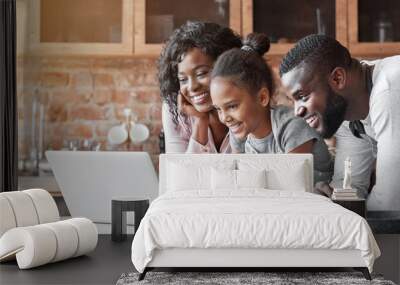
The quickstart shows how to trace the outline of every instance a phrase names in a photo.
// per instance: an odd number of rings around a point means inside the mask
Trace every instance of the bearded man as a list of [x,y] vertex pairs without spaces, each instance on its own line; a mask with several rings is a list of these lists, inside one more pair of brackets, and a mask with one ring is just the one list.
[[[337,141],[334,178],[329,187],[320,187],[328,196],[334,187],[340,187],[343,176],[344,159],[348,156],[352,159],[352,173],[353,187],[359,190],[361,194],[367,196],[367,210],[400,210],[400,56],[393,56],[370,62],[362,61],[352,58],[348,50],[334,39],[323,35],[309,35],[301,40],[290,50],[281,63],[280,72],[282,83],[288,91],[289,96],[294,102],[294,111],[296,115],[304,118],[308,124],[325,138],[329,138],[336,134]],[[376,183],[369,196],[367,191],[370,181],[370,176],[376,164]]]

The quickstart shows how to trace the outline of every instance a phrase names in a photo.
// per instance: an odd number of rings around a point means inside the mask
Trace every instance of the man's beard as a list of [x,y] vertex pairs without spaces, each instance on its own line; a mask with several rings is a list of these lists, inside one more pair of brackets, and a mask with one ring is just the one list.
[[327,99],[326,110],[322,116],[323,124],[323,128],[321,134],[323,138],[329,138],[333,136],[336,132],[344,120],[345,115],[347,108],[347,102],[344,98],[333,91],[329,85],[328,86],[329,90]]

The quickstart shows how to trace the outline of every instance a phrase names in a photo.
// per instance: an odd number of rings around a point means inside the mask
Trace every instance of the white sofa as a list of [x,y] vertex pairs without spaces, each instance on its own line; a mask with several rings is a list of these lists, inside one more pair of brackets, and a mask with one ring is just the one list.
[[40,189],[28,189],[30,190],[7,192],[0,193],[0,262],[16,259],[20,269],[27,269],[77,256],[83,255],[95,249],[97,244],[98,236],[96,226],[89,220],[85,218],[75,218],[60,221],[59,213],[55,202],[51,196],[46,190]]

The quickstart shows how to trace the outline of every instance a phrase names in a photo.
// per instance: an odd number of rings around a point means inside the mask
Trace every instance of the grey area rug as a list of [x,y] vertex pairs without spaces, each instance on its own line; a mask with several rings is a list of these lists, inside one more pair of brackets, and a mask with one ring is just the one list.
[[119,285],[129,285],[138,284],[142,285],[149,284],[169,284],[173,285],[196,284],[230,285],[235,284],[265,284],[270,285],[280,284],[284,285],[311,284],[338,285],[357,284],[396,285],[391,281],[384,280],[382,276],[372,275],[373,281],[366,280],[360,272],[321,272],[317,273],[313,272],[227,272],[148,272],[144,280],[138,281],[139,273],[132,273],[122,274],[116,284]]

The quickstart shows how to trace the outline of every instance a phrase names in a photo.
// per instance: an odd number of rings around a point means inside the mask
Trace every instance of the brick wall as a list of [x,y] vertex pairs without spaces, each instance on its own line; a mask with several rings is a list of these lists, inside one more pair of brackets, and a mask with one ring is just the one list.
[[[110,148],[107,142],[107,133],[110,128],[123,120],[123,109],[128,107],[137,115],[138,121],[145,124],[149,127],[151,135],[148,141],[141,145],[123,145],[117,149],[122,150],[140,150],[149,152],[156,165],[158,160],[159,146],[158,136],[161,128],[161,102],[156,77],[156,57],[103,57],[53,56],[31,57],[26,56],[18,58],[18,75],[19,147],[20,159],[27,159],[31,148],[32,114],[32,101],[34,97],[45,106],[44,149],[61,149],[67,141],[77,139],[89,139],[101,142],[103,151]],[[276,74],[280,58],[273,58],[268,60]],[[278,102],[286,103],[284,96],[280,95]]]
[[28,158],[31,144],[32,118],[32,101],[34,97],[45,106],[45,114],[44,149],[61,149],[66,141],[76,139],[90,139],[100,142],[103,150],[108,149],[107,138],[107,133],[110,128],[123,120],[123,109],[129,107],[135,114],[139,122],[146,124],[149,128],[151,135],[149,140],[141,145],[124,145],[118,149],[123,150],[140,150],[147,151],[153,156],[158,155],[158,137],[161,127],[161,101],[156,79],[156,58],[115,57],[73,57],[48,56],[44,57],[30,57],[18,58],[18,68],[19,147],[20,159]]

